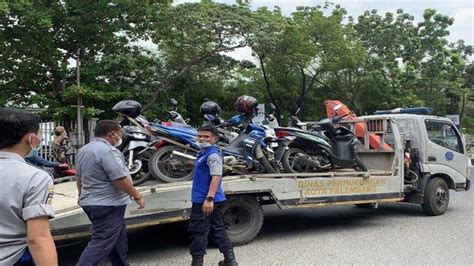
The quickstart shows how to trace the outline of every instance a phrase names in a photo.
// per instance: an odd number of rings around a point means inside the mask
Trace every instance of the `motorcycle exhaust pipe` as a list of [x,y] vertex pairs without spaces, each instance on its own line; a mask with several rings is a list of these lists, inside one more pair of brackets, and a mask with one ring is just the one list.
[[172,153],[171,157],[175,156],[183,159],[195,161],[197,160],[197,157],[193,156],[194,155],[187,154],[177,151],[172,151]]

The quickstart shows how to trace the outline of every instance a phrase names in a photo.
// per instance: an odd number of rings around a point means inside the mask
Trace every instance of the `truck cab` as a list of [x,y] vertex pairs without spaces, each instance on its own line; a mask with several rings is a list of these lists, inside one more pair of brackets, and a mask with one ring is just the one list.
[[395,120],[399,130],[402,141],[405,146],[405,160],[408,156],[410,162],[405,165],[405,184],[406,190],[412,191],[411,195],[408,193],[407,201],[422,203],[429,180],[433,178],[441,178],[446,184],[449,189],[458,191],[469,190],[471,181],[469,177],[470,175],[470,157],[466,154],[465,147],[458,128],[449,119],[442,117],[428,115],[406,114],[393,114],[389,115],[385,114]]

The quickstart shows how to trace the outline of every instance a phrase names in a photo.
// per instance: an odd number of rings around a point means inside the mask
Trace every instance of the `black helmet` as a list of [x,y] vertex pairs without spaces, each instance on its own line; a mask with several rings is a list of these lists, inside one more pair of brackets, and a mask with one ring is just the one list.
[[200,108],[200,112],[202,116],[208,115],[212,115],[216,117],[220,114],[221,110],[220,106],[215,102],[211,101],[207,101],[203,103]]
[[245,95],[241,95],[237,100],[234,105],[235,110],[240,113],[249,114],[251,114],[255,113],[258,102],[254,97]]
[[132,100],[125,100],[118,102],[112,109],[113,111],[123,115],[130,116],[128,117],[134,118],[138,117],[142,112],[142,107],[140,103],[136,101]]

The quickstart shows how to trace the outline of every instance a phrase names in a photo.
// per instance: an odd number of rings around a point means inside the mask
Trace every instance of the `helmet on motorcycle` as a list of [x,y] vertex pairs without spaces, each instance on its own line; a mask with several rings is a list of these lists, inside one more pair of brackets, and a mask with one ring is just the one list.
[[142,112],[142,106],[139,102],[132,100],[125,100],[118,102],[111,110],[120,114],[128,116],[134,118],[138,117]]
[[207,101],[203,103],[200,108],[200,112],[202,116],[209,115],[215,116],[216,117],[220,114],[221,110],[220,106],[215,102],[211,101]]
[[234,105],[235,110],[241,113],[247,114],[251,114],[255,113],[258,102],[254,97],[245,95],[241,95],[237,100]]

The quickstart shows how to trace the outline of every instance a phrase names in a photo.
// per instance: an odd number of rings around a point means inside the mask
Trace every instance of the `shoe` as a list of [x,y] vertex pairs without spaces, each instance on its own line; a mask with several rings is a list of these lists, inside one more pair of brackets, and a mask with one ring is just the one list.
[[224,260],[219,262],[218,265],[221,266],[238,266],[233,249],[230,249],[225,252],[224,253]]

